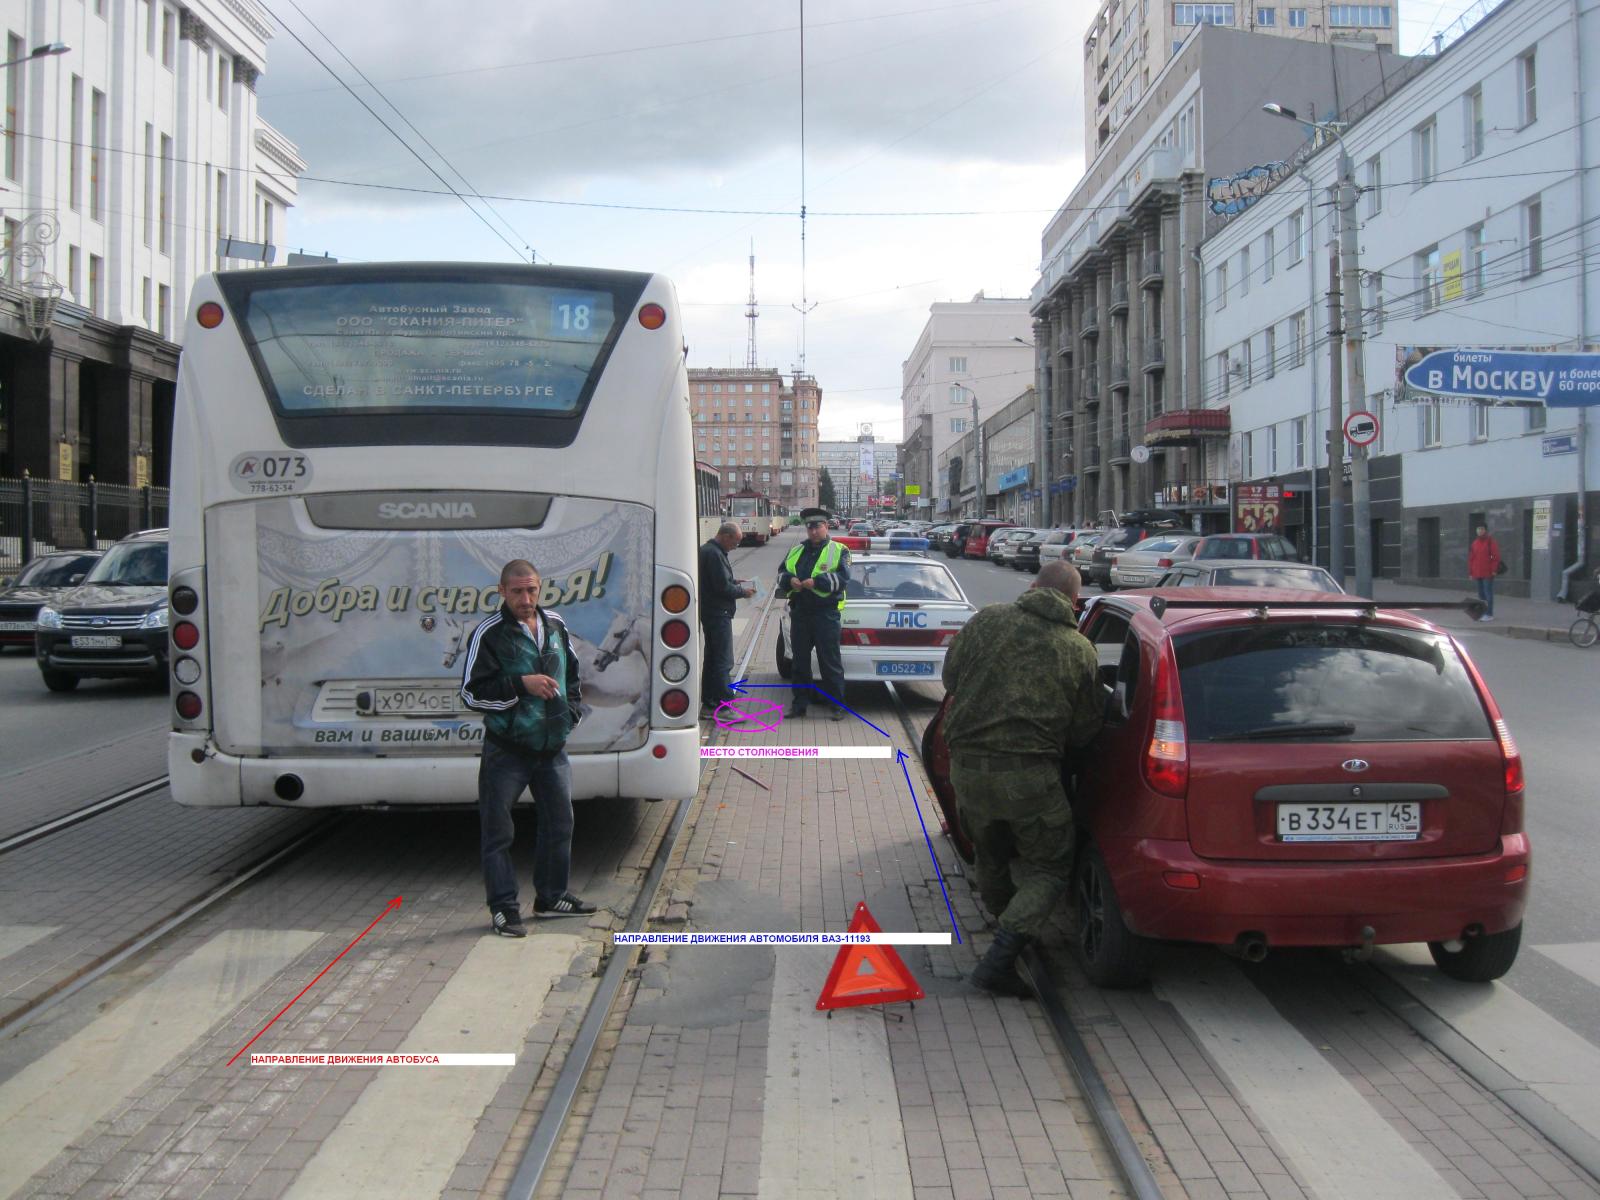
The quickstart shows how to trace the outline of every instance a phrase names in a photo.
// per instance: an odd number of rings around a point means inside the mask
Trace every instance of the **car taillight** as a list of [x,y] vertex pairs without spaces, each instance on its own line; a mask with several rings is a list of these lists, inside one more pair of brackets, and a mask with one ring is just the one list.
[[1164,557],[1157,560],[1157,566],[1163,568],[1169,568],[1173,566],[1174,560],[1168,557]]
[[878,644],[871,630],[846,629],[841,631],[841,645],[869,646]]
[[944,630],[939,632],[937,636],[936,645],[947,646],[953,643],[959,630]]
[[681,620],[669,620],[661,627],[661,639],[668,646],[674,648],[681,648],[688,643],[690,636],[690,630],[688,624]]
[[1144,773],[1150,787],[1161,794],[1182,800],[1186,796],[1189,770],[1183,704],[1173,649],[1169,645],[1163,651],[1158,661],[1153,703],[1154,721],[1151,739],[1144,760]]
[[1503,759],[1504,769],[1504,786],[1507,796],[1524,792],[1525,782],[1522,761],[1520,753],[1504,719],[1497,718],[1494,724]]
[[1476,665],[1457,642],[1455,647],[1476,688],[1494,731],[1502,757],[1505,803],[1502,814],[1502,834],[1518,834],[1524,832],[1524,799],[1525,779],[1521,755],[1498,706]]

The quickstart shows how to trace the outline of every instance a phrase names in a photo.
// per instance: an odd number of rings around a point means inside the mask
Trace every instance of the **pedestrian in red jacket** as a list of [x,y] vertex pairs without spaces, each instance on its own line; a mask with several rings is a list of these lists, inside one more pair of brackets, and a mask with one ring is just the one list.
[[1486,526],[1480,525],[1477,529],[1477,536],[1470,546],[1468,563],[1469,575],[1477,584],[1479,597],[1485,605],[1485,612],[1478,619],[1483,622],[1493,621],[1494,597],[1494,580],[1503,567],[1498,543],[1489,533]]

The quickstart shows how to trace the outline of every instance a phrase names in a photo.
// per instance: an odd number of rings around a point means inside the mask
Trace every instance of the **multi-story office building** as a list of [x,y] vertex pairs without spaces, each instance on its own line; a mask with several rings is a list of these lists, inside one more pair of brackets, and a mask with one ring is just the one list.
[[910,356],[902,364],[903,481],[919,487],[922,503],[911,508],[918,517],[952,512],[955,506],[936,466],[951,445],[973,426],[975,398],[979,423],[1017,396],[1034,371],[1028,300],[992,297],[980,293],[967,303],[933,303],[928,319]]
[[817,503],[818,482],[817,429],[823,392],[813,376],[795,374],[787,382],[776,368],[689,368],[690,397],[695,433],[697,459],[721,471],[724,495],[747,488],[763,493],[792,512]]
[[[265,8],[251,0],[70,0],[55,3],[0,0],[6,60],[27,59],[0,72],[5,99],[2,286],[0,290],[0,477],[21,475],[135,485],[166,484],[178,346],[192,281],[204,271],[259,263],[265,254],[240,246],[237,259],[219,252],[219,240],[279,244],[304,166],[291,143],[258,117],[255,90],[273,30]],[[27,58],[35,48],[55,42],[70,48],[60,53]]]
[[895,493],[898,489],[900,447],[896,443],[877,440],[872,434],[861,434],[853,441],[823,441],[818,444],[818,460],[820,469],[826,470],[833,484],[836,504],[843,511],[863,511],[869,497]]
[[[1380,94],[1408,61],[1383,52],[1265,37],[1207,25],[1161,66],[1141,104],[1111,137],[1043,234],[1041,276],[1031,295],[1037,359],[1039,477],[1051,523],[1082,525],[1104,512],[1159,507],[1188,509],[1199,527],[1224,521],[1227,505],[1212,483],[1226,480],[1225,446],[1230,426],[1226,405],[1208,403],[1202,385],[1200,328],[1204,293],[1197,256],[1209,210],[1247,205],[1264,181],[1280,176],[1305,137],[1297,127],[1260,110],[1272,80],[1289,80],[1306,115],[1331,112],[1336,93],[1346,100]],[[1293,253],[1306,231],[1290,229],[1273,256]]]
[[[1465,581],[1467,545],[1480,522],[1495,532],[1510,572],[1500,584],[1514,594],[1551,596],[1566,566],[1584,561],[1600,532],[1600,455],[1578,409],[1445,400],[1403,387],[1398,369],[1434,348],[1596,349],[1600,280],[1592,266],[1600,201],[1593,175],[1600,158],[1586,79],[1600,60],[1600,17],[1590,8],[1578,26],[1567,0],[1508,0],[1342,132],[1356,180],[1366,396],[1352,395],[1343,339],[1329,337],[1330,248],[1337,222],[1329,193],[1339,173],[1338,146],[1331,139],[1304,160],[1304,177],[1282,181],[1248,210],[1222,223],[1200,250],[1210,288],[1204,334],[1204,403],[1231,409],[1233,479],[1295,493],[1282,507],[1284,529],[1326,563],[1329,540],[1326,466],[1349,454],[1342,436],[1329,437],[1330,350],[1342,361],[1344,414],[1364,404],[1380,425],[1369,458],[1374,575],[1459,586]],[[1346,507],[1344,566],[1353,565],[1353,511]],[[1580,480],[1585,484],[1587,532],[1578,520]]]
[[1140,104],[1167,62],[1200,27],[1219,26],[1306,42],[1324,43],[1345,38],[1392,52],[1399,21],[1398,3],[1343,3],[1332,0],[1247,0],[1191,3],[1142,0],[1105,0],[1084,35],[1085,153],[1092,160]]

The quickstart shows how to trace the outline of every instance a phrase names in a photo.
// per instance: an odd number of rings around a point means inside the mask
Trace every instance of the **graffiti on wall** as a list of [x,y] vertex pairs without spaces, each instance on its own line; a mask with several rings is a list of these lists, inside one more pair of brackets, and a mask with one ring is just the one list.
[[1252,166],[1229,177],[1212,178],[1207,181],[1207,201],[1211,212],[1218,215],[1236,215],[1252,205],[1291,172],[1290,164],[1281,161]]

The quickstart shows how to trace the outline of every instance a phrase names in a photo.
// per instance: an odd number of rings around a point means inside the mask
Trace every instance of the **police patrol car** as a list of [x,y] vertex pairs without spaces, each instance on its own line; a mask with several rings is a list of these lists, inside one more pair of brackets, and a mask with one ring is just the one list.
[[[841,658],[846,681],[939,680],[947,646],[976,611],[947,567],[918,553],[928,547],[927,539],[846,537],[833,539],[852,552],[851,575],[841,616]],[[787,680],[792,674],[788,609],[784,608],[778,635],[777,662],[780,675]]]

